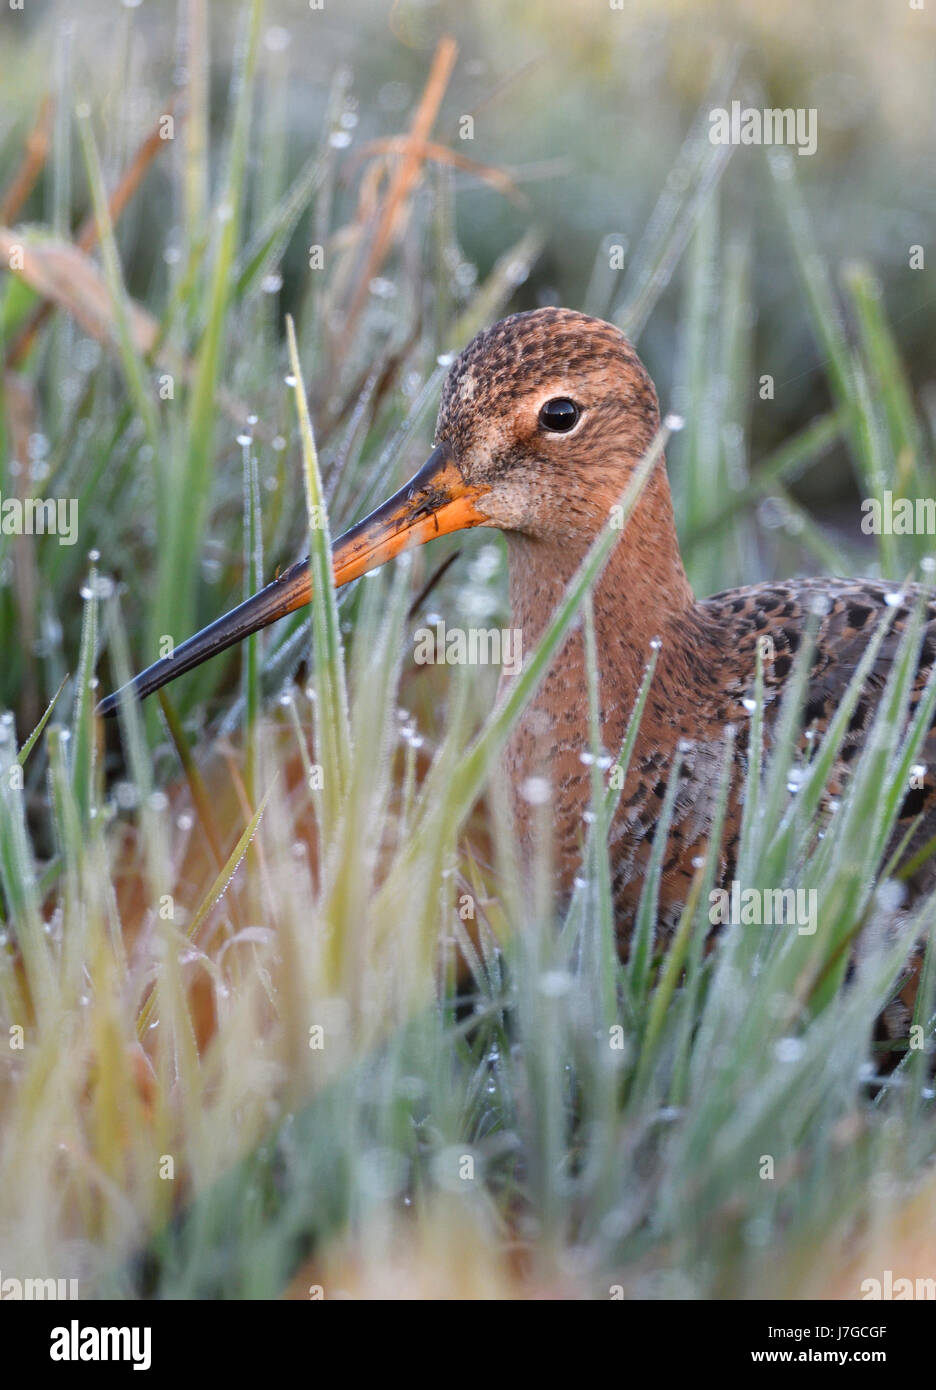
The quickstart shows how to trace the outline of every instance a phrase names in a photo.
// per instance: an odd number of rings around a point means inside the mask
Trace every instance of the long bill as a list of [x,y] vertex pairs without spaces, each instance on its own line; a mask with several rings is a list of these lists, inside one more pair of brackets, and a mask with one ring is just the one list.
[[[437,446],[421,469],[400,490],[336,541],[332,548],[334,585],[341,586],[380,566],[403,551],[439,536],[483,524],[487,518],[475,505],[488,489],[465,481],[447,444]],[[100,716],[114,716],[127,694],[141,700],[177,677],[311,601],[312,593],[308,559],[295,563],[256,594],[178,646],[171,655],[157,661],[116,692],[103,699],[96,708]]]

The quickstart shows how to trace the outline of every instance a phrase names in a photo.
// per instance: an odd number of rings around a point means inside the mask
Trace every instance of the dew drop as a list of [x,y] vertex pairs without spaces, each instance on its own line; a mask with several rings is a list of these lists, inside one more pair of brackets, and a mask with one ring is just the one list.
[[801,1039],[794,1037],[787,1037],[778,1040],[774,1047],[774,1055],[779,1062],[788,1063],[798,1061],[802,1056],[805,1050],[805,1046]]
[[127,781],[119,781],[114,788],[114,794],[118,807],[122,810],[132,810],[139,804],[139,789],[135,783]]
[[552,794],[551,785],[547,778],[539,776],[526,777],[521,786],[521,795],[530,805],[545,805],[551,800]]
[[572,983],[572,978],[567,972],[556,970],[545,972],[540,978],[538,985],[539,993],[547,998],[560,998],[569,993]]
[[264,36],[264,44],[269,52],[282,52],[288,47],[291,41],[290,31],[282,26],[274,25],[269,28]]

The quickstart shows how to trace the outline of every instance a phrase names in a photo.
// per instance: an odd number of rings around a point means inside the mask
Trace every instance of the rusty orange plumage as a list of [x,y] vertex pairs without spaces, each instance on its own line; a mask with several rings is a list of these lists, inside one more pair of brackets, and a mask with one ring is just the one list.
[[[764,667],[765,717],[768,734],[812,611],[822,606],[805,699],[805,724],[820,737],[846,689],[880,615],[890,606],[892,621],[830,778],[831,791],[842,785],[866,731],[915,600],[926,602],[926,626],[912,702],[919,700],[936,653],[936,607],[915,589],[873,580],[822,578],[760,584],[696,600],[682,566],[666,470],[659,460],[594,590],[601,732],[605,749],[618,751],[653,644],[658,645],[657,668],[610,837],[616,916],[624,949],[669,777],[679,776],[660,889],[661,930],[672,926],[685,902],[696,859],[709,839],[727,724],[744,725],[754,687],[759,638],[769,637]],[[512,622],[522,630],[524,652],[532,650],[583,559],[660,427],[655,386],[629,342],[615,326],[567,309],[547,308],[511,316],[479,334],[453,363],[444,386],[433,455],[409,484],[334,544],[335,583],[347,583],[408,547],[449,532],[479,526],[499,528],[507,538]],[[592,782],[583,755],[590,746],[584,637],[579,629],[569,635],[505,752],[522,836],[531,835],[531,808],[522,791],[532,776],[551,782],[558,884],[568,890],[579,863]],[[303,561],[131,683],[140,696],[310,599],[308,564]],[[739,738],[721,850],[721,877],[730,880],[739,832],[746,749]],[[936,834],[930,778],[908,797],[897,835],[923,812],[909,852]],[[936,736],[931,731],[922,762],[936,759]],[[912,886],[928,886],[934,877],[928,864]],[[102,713],[114,713],[116,695],[102,703]]]

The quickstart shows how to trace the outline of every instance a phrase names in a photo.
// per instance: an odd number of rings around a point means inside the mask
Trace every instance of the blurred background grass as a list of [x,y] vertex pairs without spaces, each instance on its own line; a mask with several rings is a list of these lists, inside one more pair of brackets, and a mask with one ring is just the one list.
[[[26,766],[25,788],[0,777],[3,1017],[28,1020],[29,1048],[4,1060],[0,1227],[4,1270],[30,1261],[127,1294],[271,1294],[324,1281],[384,1293],[396,1268],[407,1292],[607,1294],[610,1279],[642,1296],[842,1291],[849,1260],[896,1264],[897,1208],[932,1153],[931,1100],[916,1060],[869,1098],[870,1032],[902,959],[881,929],[895,903],[870,894],[887,827],[856,856],[854,828],[874,807],[897,813],[908,754],[893,718],[885,773],[870,755],[823,853],[810,857],[811,824],[785,822],[789,747],[773,769],[747,855],[766,881],[820,882],[842,907],[830,936],[770,943],[756,985],[748,941],[701,960],[702,918],[656,974],[594,969],[602,856],[597,854],[557,946],[547,889],[528,903],[513,881],[497,788],[460,851],[459,830],[494,764],[501,726],[489,716],[495,673],[400,666],[414,620],[496,622],[506,615],[504,548],[496,537],[471,537],[426,604],[418,596],[440,558],[429,551],[340,596],[351,696],[346,728],[339,633],[312,652],[303,614],[187,678],[104,741],[90,714],[95,680],[116,681],[228,607],[308,546],[300,459],[321,470],[334,535],[401,482],[426,455],[441,376],[470,333],[507,310],[557,302],[615,317],[636,337],[664,404],[688,421],[667,450],[687,562],[699,592],[791,572],[866,572],[901,578],[928,556],[931,537],[864,538],[856,502],[887,488],[935,496],[932,298],[908,254],[933,225],[931,13],[867,3],[793,4],[771,17],[756,3],[341,4],[89,3],[0,12],[0,187],[13,208],[5,248],[27,247],[26,271],[3,276],[3,493],[79,497],[77,545],[0,535],[0,755]],[[819,108],[819,152],[810,159],[708,144],[706,111],[735,97],[754,104]],[[867,928],[878,935],[861,987],[818,1001],[790,979],[841,979],[840,945]],[[400,179],[407,157],[392,144],[424,116],[440,149]],[[609,1067],[594,1038],[625,999],[627,1046]],[[305,791],[312,755],[343,771],[318,799]],[[768,1198],[751,1165],[773,1152],[786,1177]],[[485,1178],[469,1195],[452,1175],[467,1148]],[[303,385],[309,393],[319,458],[295,425]],[[301,381],[285,349],[284,314],[296,315]],[[455,913],[456,889],[479,906],[471,934]],[[305,1033],[322,1022],[334,1043],[310,1056]],[[458,956],[474,997],[473,1015],[455,993]],[[746,1027],[750,1043],[726,1064],[723,1041]],[[44,737],[23,742],[61,688]],[[174,1189],[156,1171],[166,1152],[179,1163]],[[761,375],[775,378],[774,400],[758,398]],[[471,1250],[464,1279],[447,1254]],[[157,139],[171,106],[174,138]]]

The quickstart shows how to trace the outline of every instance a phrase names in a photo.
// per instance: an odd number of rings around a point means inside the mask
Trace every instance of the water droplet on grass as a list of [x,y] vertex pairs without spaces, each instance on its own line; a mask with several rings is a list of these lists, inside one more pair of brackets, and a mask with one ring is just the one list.
[[797,1061],[804,1055],[805,1046],[801,1039],[796,1037],[787,1037],[778,1040],[774,1047],[774,1054],[778,1062],[789,1063]]
[[537,776],[532,776],[525,779],[521,786],[521,795],[530,805],[545,805],[552,799],[552,788],[550,782],[545,777]]
[[568,972],[554,970],[545,972],[540,978],[538,986],[540,994],[547,998],[561,998],[569,992],[572,984],[572,979]]

